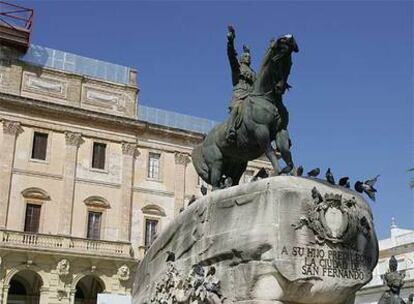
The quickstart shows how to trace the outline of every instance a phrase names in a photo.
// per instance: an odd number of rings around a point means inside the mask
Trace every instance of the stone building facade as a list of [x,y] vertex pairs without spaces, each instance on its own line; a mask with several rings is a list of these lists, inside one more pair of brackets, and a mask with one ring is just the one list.
[[383,279],[384,275],[389,269],[389,259],[394,255],[398,262],[398,270],[405,273],[405,284],[401,292],[401,297],[405,300],[407,300],[410,293],[414,293],[414,230],[404,229],[398,228],[393,218],[390,230],[390,237],[379,241],[380,254],[378,263],[373,273],[373,278],[370,283],[363,287],[357,294],[355,304],[377,304],[383,293],[388,289],[384,284]]
[[[193,146],[201,141],[212,122],[147,107],[139,107],[138,100],[137,72],[130,68],[86,58],[68,53],[32,45],[25,55],[5,46],[0,46],[0,290],[0,303],[52,303],[56,304],[95,303],[97,293],[130,294],[135,269],[151,241],[188,202],[192,195],[200,196],[200,181],[192,165],[190,155]],[[246,182],[260,167],[270,167],[266,161],[258,160],[251,163],[245,177]]]

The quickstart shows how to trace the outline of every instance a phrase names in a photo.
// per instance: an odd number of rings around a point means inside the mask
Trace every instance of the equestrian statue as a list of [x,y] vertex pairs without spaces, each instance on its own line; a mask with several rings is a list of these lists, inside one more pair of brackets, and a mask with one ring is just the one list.
[[[261,68],[257,75],[250,66],[250,51],[247,46],[243,46],[243,52],[239,60],[234,46],[235,32],[233,27],[229,26],[227,36],[227,51],[232,72],[233,92],[230,105],[230,117],[227,121],[217,125],[209,132],[202,143],[194,148],[192,154],[192,160],[198,175],[215,189],[220,188],[224,182],[230,180],[232,185],[237,185],[249,162],[265,154],[271,163],[275,174],[288,174],[293,170],[294,166],[290,150],[291,143],[287,129],[288,123],[288,112],[282,101],[283,94],[290,86],[287,81],[292,65],[292,52],[299,52],[296,41],[292,35],[285,35],[271,41],[262,62]],[[274,142],[277,150],[286,164],[282,170],[279,169],[278,160],[271,142]]]

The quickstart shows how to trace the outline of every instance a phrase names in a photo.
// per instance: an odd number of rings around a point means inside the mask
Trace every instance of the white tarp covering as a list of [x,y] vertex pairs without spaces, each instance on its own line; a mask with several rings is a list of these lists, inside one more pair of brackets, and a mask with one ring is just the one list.
[[131,296],[111,294],[98,294],[97,304],[131,304],[132,301]]

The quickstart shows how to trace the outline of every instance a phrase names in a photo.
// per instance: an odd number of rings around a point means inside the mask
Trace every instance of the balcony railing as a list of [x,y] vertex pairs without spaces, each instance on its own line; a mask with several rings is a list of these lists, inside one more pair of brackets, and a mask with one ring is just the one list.
[[99,240],[92,240],[80,238],[42,234],[36,234],[24,232],[7,230],[0,230],[0,247],[24,249],[33,250],[56,251],[68,253],[82,254],[102,256],[112,257],[133,258],[133,254],[131,244],[126,242],[119,242]]

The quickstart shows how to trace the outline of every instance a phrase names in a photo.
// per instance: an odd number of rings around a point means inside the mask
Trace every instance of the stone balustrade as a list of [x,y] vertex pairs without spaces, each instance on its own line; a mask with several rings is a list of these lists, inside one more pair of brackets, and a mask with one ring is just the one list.
[[26,232],[6,230],[0,230],[0,246],[10,248],[27,249],[47,251],[62,251],[66,253],[82,254],[113,257],[128,258],[133,258],[133,254],[131,244],[127,242],[120,242],[100,240],[94,240],[72,237],[53,235],[28,233]]

